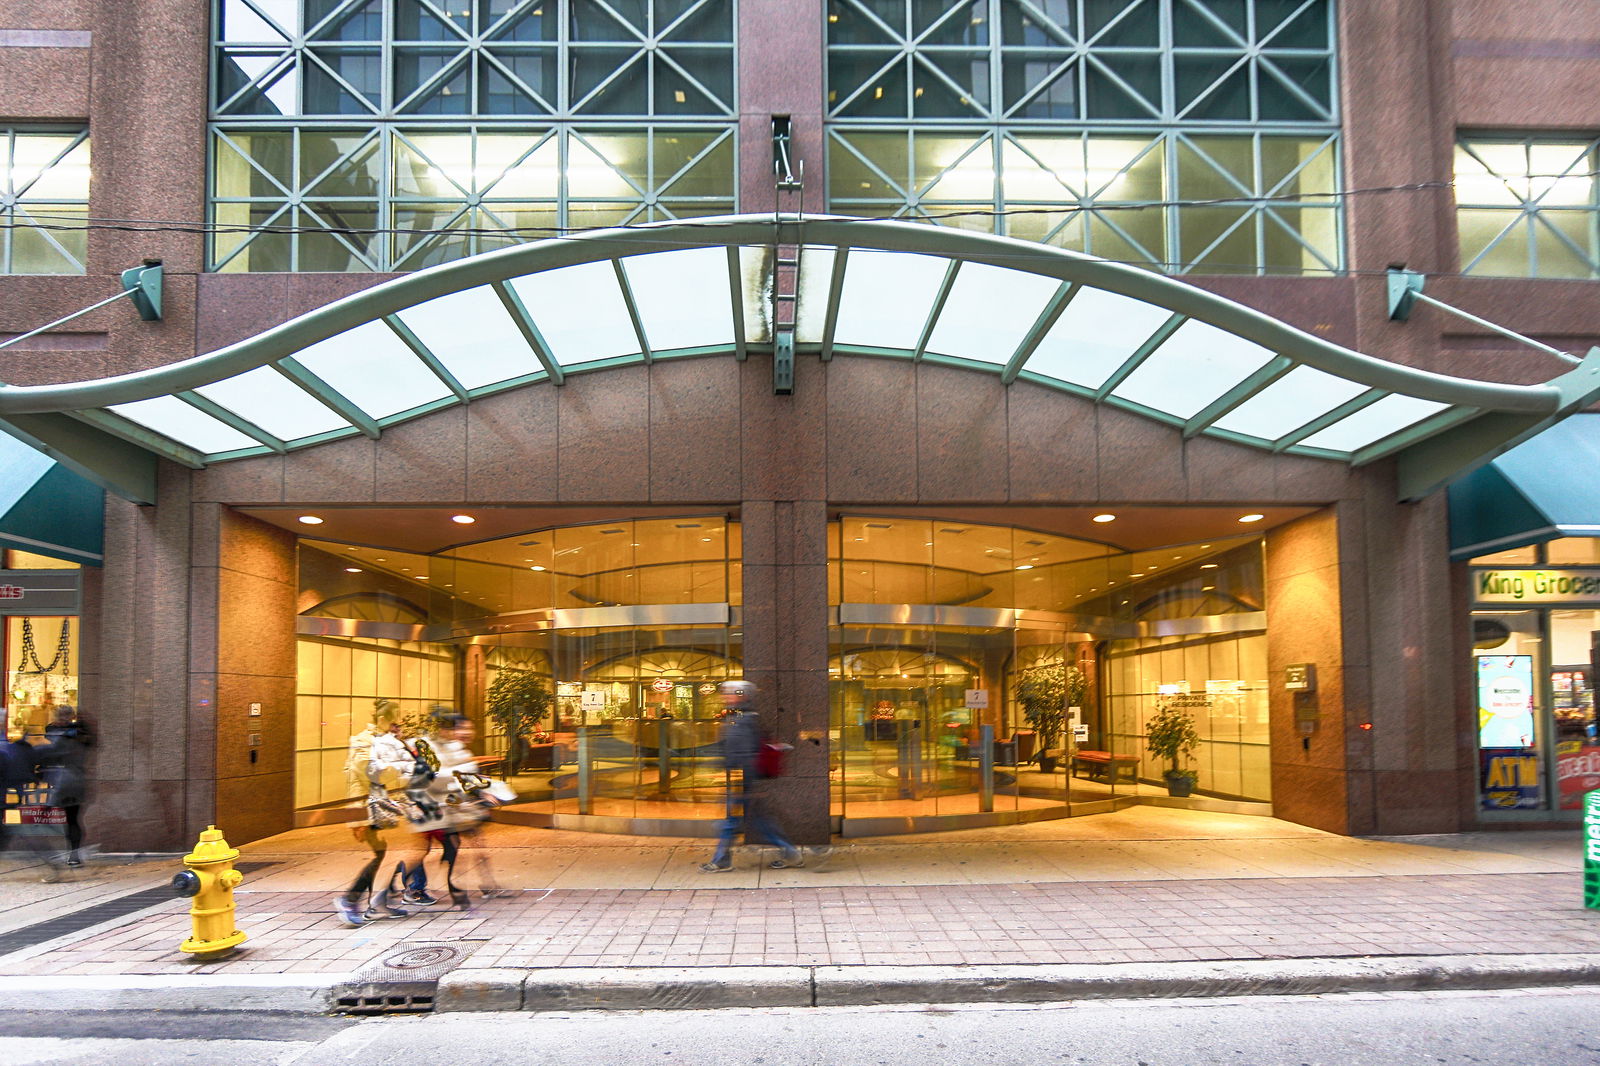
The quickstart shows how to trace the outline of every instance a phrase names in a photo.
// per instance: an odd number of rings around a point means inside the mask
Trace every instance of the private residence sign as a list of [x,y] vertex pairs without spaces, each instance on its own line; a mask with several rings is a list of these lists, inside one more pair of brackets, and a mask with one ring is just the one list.
[[1474,605],[1545,605],[1600,606],[1600,567],[1576,567],[1556,569],[1485,569],[1472,571],[1472,593]]

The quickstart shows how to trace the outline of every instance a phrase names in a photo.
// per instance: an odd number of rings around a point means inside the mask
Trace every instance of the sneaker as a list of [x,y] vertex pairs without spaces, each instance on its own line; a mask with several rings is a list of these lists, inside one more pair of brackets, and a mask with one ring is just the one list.
[[423,891],[406,891],[401,898],[402,903],[412,906],[431,906],[437,903],[437,899]]
[[377,904],[367,909],[364,914],[365,921],[371,921],[391,919],[401,919],[409,917],[410,912],[393,907],[387,904]]
[[75,857],[67,860],[65,865],[69,868],[78,868],[82,866],[81,860]]
[[784,857],[773,861],[769,864],[769,868],[774,870],[790,868],[799,868],[804,866],[804,854],[800,849],[796,848],[787,853]]
[[729,871],[733,868],[731,863],[725,864],[718,864],[714,862],[706,862],[699,867],[700,871],[706,873],[725,872]]
[[334,903],[335,911],[348,925],[358,927],[365,924],[365,919],[356,902],[341,896],[335,898]]

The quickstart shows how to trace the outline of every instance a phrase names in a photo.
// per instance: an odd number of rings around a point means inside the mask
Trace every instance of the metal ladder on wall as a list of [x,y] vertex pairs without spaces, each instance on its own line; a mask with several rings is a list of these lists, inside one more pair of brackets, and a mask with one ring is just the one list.
[[774,197],[774,220],[773,265],[770,316],[774,343],[773,388],[775,395],[792,395],[794,386],[794,352],[801,265],[801,247],[797,241],[785,241],[785,221],[801,221],[804,217],[803,159],[796,167],[792,154],[792,129],[788,116],[773,116]]

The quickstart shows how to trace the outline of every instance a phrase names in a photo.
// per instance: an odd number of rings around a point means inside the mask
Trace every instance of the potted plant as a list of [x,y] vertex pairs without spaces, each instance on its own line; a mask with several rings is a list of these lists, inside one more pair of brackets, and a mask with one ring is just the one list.
[[486,694],[486,711],[502,729],[507,740],[507,773],[520,770],[528,752],[528,737],[545,719],[553,702],[553,696],[541,675],[529,670],[512,667],[500,667]]
[[1157,710],[1146,726],[1146,748],[1158,758],[1167,761],[1170,767],[1163,774],[1170,796],[1185,797],[1190,795],[1197,781],[1198,774],[1191,769],[1179,767],[1179,760],[1184,756],[1192,756],[1198,749],[1200,738],[1189,709],[1167,696],[1160,696],[1157,701]]
[[1057,660],[1022,671],[1017,684],[1017,698],[1023,709],[1025,719],[1037,733],[1040,746],[1037,758],[1042,772],[1053,773],[1062,753],[1056,746],[1065,722],[1066,707],[1081,706],[1087,692],[1088,679],[1079,667]]

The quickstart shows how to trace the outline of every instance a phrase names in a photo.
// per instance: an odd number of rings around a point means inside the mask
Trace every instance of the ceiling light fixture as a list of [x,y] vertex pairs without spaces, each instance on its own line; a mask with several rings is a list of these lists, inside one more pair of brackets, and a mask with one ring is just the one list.
[[1102,513],[1093,516],[1092,521],[1103,524],[1111,522],[1115,520],[1117,515],[1109,513]]
[[475,523],[475,517],[465,514],[456,514],[451,516],[451,521],[456,523],[465,525]]
[[1033,569],[1032,564],[1021,564],[1015,567],[1016,570],[1020,571]]
[[1219,567],[1220,564],[1212,563],[1201,564],[1200,569],[1215,569]]
[[1241,523],[1253,523],[1264,519],[1264,514],[1256,513],[1250,513],[1242,516],[1237,520]]
[[546,567],[539,565],[530,566],[530,570],[535,571],[539,571],[541,572],[546,570]]
[[300,515],[297,520],[303,524],[314,525],[323,524],[324,519],[317,515]]
[[345,572],[355,574],[364,572],[360,567],[345,567]]

